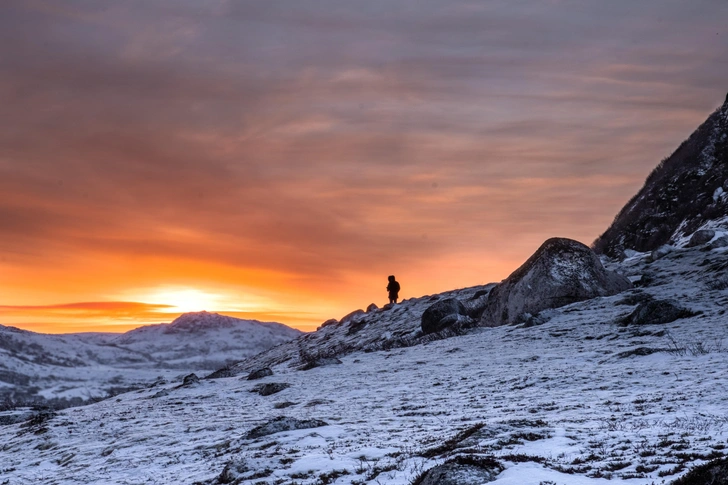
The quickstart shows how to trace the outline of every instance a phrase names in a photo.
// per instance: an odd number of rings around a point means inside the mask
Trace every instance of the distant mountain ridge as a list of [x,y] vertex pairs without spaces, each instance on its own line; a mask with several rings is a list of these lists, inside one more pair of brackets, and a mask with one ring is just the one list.
[[147,384],[158,378],[175,378],[180,374],[195,372],[203,373],[251,356],[299,336],[302,332],[279,323],[244,320],[208,312],[185,313],[171,323],[144,326],[122,334],[107,333],[43,334],[0,325],[0,405],[3,400],[8,404],[49,400],[58,400],[79,404],[85,399],[106,397],[121,391]]
[[713,113],[708,118],[673,154],[661,162],[647,178],[643,187],[625,206],[618,214],[611,225],[592,245],[595,251],[611,257],[622,258],[625,250],[652,251],[665,244],[672,244],[702,228],[724,227],[724,219],[728,218],[728,95],[724,104]]

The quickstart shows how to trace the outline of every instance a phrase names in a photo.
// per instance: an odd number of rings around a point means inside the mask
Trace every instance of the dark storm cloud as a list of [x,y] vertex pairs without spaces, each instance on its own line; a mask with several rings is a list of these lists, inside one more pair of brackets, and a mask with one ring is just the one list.
[[[241,266],[261,266],[307,274],[380,263],[387,253],[414,262],[460,247],[464,233],[474,246],[485,243],[497,223],[516,231],[575,222],[561,185],[531,181],[583,177],[565,192],[580,202],[579,218],[597,215],[606,223],[654,165],[682,140],[722,97],[728,72],[728,6],[722,1],[579,2],[301,1],[153,1],[107,2],[7,1],[0,6],[0,124],[0,250],[39,261],[59,251],[103,251],[209,260]],[[596,173],[619,180],[621,185],[590,186]],[[178,237],[180,229],[194,236]]]

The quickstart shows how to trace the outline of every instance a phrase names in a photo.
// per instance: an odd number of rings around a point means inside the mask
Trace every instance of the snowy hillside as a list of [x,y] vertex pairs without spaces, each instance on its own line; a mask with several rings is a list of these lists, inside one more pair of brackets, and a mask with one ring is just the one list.
[[192,372],[208,372],[231,362],[245,358],[298,336],[301,332],[280,324],[243,320],[211,313],[186,313],[172,323],[141,327],[124,334],[96,333],[53,335],[40,334],[0,325],[0,398],[7,405],[20,402],[34,402],[40,399],[59,399],[61,404],[77,403],[81,400],[103,397],[148,384],[159,378],[168,379]]
[[[248,484],[411,484],[423,479],[422,473],[444,464],[461,473],[461,483],[484,483],[488,473],[497,485],[603,485],[668,483],[695,465],[725,454],[728,444],[727,363],[728,251],[705,246],[667,250],[659,255],[641,254],[608,266],[624,273],[639,286],[614,296],[601,297],[542,312],[540,324],[474,328],[441,340],[404,341],[415,333],[427,299],[411,300],[388,310],[374,310],[363,316],[369,324],[338,322],[298,341],[316,340],[324,352],[339,353],[340,363],[300,371],[296,345],[284,345],[250,361],[246,365],[277,362],[269,376],[249,381],[241,365],[227,369],[238,376],[160,385],[55,414],[37,414],[26,422],[0,427],[0,483],[21,484],[229,483]],[[640,309],[654,302],[657,308],[682,308],[672,322],[663,310],[641,314]],[[485,289],[459,291],[465,301]]]

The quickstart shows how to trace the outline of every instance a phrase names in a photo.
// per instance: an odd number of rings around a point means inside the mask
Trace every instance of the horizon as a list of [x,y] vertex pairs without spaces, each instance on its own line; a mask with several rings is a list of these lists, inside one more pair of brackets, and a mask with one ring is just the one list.
[[146,324],[168,323],[182,313],[205,310],[239,318],[281,323],[306,331],[372,303],[385,305],[387,276],[394,273],[402,286],[400,300],[503,280],[550,237],[567,237],[591,246],[662,159],[668,157],[726,98],[728,71],[728,3],[713,0],[692,4],[677,1],[551,2],[350,2],[344,1],[263,3],[222,1],[99,2],[39,0],[10,0],[0,5],[0,98],[3,102],[0,169],[0,324],[43,333],[123,332]]

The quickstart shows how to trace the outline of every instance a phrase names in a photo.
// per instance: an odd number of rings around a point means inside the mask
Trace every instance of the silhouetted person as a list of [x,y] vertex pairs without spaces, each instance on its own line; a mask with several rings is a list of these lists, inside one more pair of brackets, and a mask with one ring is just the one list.
[[387,288],[389,295],[389,304],[397,303],[398,298],[398,294],[400,290],[400,284],[395,280],[395,276],[391,275],[387,277],[389,282]]

